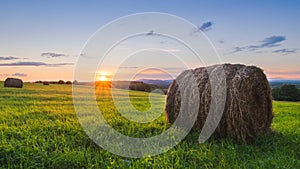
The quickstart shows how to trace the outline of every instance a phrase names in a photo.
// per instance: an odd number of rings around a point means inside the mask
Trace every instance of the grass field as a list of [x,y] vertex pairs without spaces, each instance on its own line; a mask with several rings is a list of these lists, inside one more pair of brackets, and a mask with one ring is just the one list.
[[[79,123],[74,110],[72,99],[72,90],[71,85],[56,85],[44,86],[40,84],[32,84],[26,83],[23,89],[3,88],[3,83],[0,84],[0,168],[300,168],[300,103],[274,102],[274,116],[272,127],[275,132],[266,135],[262,135],[252,144],[236,143],[230,139],[216,140],[213,138],[201,145],[197,141],[199,133],[192,133],[188,135],[186,139],[167,152],[156,156],[138,159],[131,159],[118,156],[110,153],[96,145],[84,132]],[[155,135],[165,130],[169,126],[165,123],[163,114],[153,122],[144,124],[134,123],[122,118],[113,107],[111,98],[107,94],[107,97],[98,97],[99,104],[99,108],[104,112],[104,116],[115,129],[124,134],[136,137],[147,137]],[[150,106],[147,98],[149,93],[131,91],[130,94],[133,105],[139,110],[146,111]],[[164,104],[164,97],[162,94],[156,101],[154,109],[162,112]],[[126,91],[119,90],[120,98]]]

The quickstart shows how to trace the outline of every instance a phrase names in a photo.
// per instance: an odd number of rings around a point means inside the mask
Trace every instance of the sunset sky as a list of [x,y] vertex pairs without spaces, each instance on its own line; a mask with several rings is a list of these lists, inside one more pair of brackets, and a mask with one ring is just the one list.
[[[73,80],[74,69],[78,56],[82,51],[89,38],[104,25],[118,18],[135,13],[150,12],[162,12],[178,16],[185,19],[198,27],[210,40],[219,54],[222,63],[239,63],[258,66],[263,68],[269,79],[300,79],[300,32],[300,20],[300,1],[273,0],[259,1],[240,1],[236,0],[220,1],[161,1],[157,0],[149,1],[81,1],[77,0],[51,1],[16,1],[11,1],[0,1],[0,80],[4,80],[8,77],[17,77],[25,81],[48,80]],[[131,57],[119,67],[119,74],[114,79],[125,79],[126,73],[139,72],[135,79],[144,78],[169,79],[167,72],[174,77],[186,68],[174,59],[172,53],[179,53],[182,49],[174,43],[159,51],[143,51]],[[124,49],[137,49],[157,41],[164,41],[163,37],[147,37],[145,38],[137,38],[122,44],[108,56],[107,63],[115,62],[113,57],[122,57]],[[107,64],[96,73],[98,80],[108,80],[114,77],[115,71]],[[202,65],[193,65],[192,61],[183,57],[193,68]],[[143,67],[153,67],[147,70],[139,69]]]

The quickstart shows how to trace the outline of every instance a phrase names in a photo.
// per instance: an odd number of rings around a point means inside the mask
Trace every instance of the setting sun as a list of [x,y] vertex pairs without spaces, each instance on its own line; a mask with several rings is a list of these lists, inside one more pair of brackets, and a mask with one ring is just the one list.
[[100,81],[107,81],[108,80],[106,76],[101,76],[97,79]]
[[97,74],[97,80],[102,81],[109,81],[111,76],[110,73],[109,73],[105,71],[99,71]]

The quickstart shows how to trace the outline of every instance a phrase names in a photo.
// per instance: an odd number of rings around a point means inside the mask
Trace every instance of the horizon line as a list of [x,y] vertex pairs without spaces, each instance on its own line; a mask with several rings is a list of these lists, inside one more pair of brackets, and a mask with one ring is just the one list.
[[[142,80],[159,80],[163,81],[176,80],[174,79],[159,79],[155,78],[157,79],[145,78],[141,78],[143,79],[133,80],[113,80],[101,81],[97,80],[93,81],[84,81],[76,80],[78,82],[84,83],[101,82],[116,82],[120,81],[123,82],[128,81],[126,82],[130,81],[134,81],[136,82]],[[290,79],[286,78],[288,79],[278,78],[267,78],[268,81],[300,81],[300,79]],[[36,80],[28,81],[24,81],[24,83],[34,83],[39,81],[46,82],[57,82],[63,79],[58,79],[60,80]],[[73,83],[75,80],[63,80],[64,82],[71,81]],[[6,80],[0,80],[0,82],[4,82]],[[23,79],[19,78],[17,79],[21,79],[21,80]]]

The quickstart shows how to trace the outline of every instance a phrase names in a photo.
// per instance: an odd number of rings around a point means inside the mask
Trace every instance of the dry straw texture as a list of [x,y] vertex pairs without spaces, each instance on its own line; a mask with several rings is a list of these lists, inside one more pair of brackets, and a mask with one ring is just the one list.
[[[273,116],[272,107],[272,99],[270,86],[265,75],[261,69],[254,66],[248,66],[237,64],[224,64],[222,65],[216,65],[208,67],[202,67],[192,70],[199,88],[200,100],[199,112],[195,123],[192,129],[199,131],[203,128],[205,122],[208,114],[211,102],[211,85],[209,79],[209,72],[221,66],[222,66],[225,74],[227,91],[226,89],[226,97],[225,108],[219,124],[214,133],[214,136],[218,138],[230,137],[239,142],[240,141],[250,142],[256,139],[259,134],[269,132]],[[181,98],[178,85],[176,79],[170,86],[167,95],[166,105],[165,109],[168,122],[173,123],[178,116],[181,102]],[[181,79],[182,83],[190,81],[187,79]],[[186,87],[190,85],[182,85]]]

